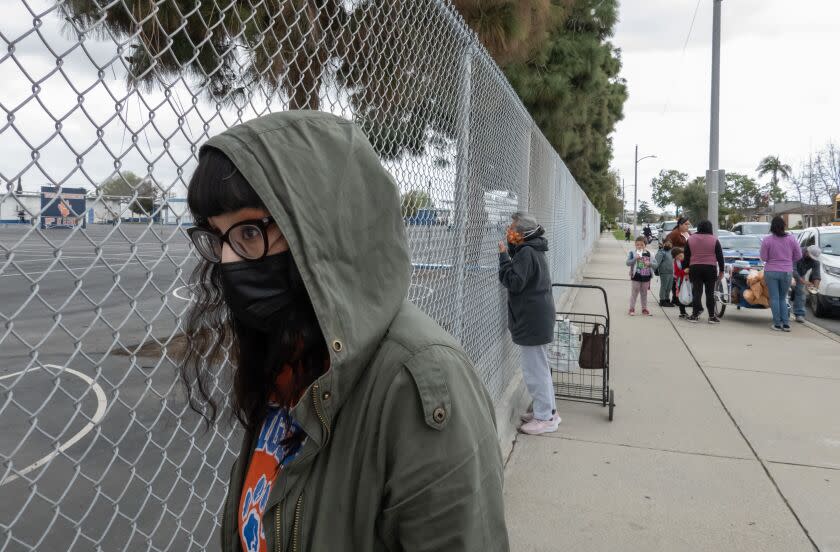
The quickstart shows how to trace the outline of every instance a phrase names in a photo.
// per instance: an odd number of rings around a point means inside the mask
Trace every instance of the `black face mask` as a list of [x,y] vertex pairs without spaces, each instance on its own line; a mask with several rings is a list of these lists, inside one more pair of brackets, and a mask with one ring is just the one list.
[[251,329],[268,332],[292,310],[299,301],[306,299],[305,287],[290,252],[290,251],[267,256],[258,261],[244,261],[220,264],[223,291],[226,302],[237,320]]

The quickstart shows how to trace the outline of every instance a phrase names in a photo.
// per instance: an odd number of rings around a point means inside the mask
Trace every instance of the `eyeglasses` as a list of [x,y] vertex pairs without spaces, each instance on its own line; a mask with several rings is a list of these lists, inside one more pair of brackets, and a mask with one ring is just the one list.
[[223,243],[227,243],[236,254],[245,260],[254,261],[264,258],[268,250],[268,227],[275,222],[271,216],[266,218],[241,221],[233,225],[223,235],[206,228],[194,227],[188,229],[187,233],[199,254],[208,261],[216,264],[221,263]]

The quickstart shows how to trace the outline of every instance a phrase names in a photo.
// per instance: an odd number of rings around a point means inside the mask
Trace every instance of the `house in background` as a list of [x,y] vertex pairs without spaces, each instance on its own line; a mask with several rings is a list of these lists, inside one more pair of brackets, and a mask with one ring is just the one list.
[[747,220],[769,222],[777,215],[782,216],[788,228],[806,228],[830,223],[832,219],[832,206],[812,205],[796,201],[787,201],[774,204],[767,208],[758,209],[746,214]]

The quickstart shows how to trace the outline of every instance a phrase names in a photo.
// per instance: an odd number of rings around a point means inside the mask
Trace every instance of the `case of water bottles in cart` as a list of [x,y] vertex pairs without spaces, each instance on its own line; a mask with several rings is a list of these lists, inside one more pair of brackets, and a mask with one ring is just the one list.
[[569,290],[577,293],[575,304],[586,305],[585,312],[556,312],[554,338],[549,350],[549,356],[555,392],[557,398],[597,403],[608,408],[608,419],[613,420],[615,401],[614,390],[610,389],[609,346],[610,322],[608,302],[605,290],[597,286],[570,284],[553,284],[553,288],[559,288],[563,291]]

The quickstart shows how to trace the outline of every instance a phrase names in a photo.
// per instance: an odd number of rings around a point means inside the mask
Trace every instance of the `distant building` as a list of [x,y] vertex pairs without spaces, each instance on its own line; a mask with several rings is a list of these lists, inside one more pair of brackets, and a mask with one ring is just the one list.
[[[86,199],[85,218],[87,224],[95,224],[112,223],[118,220],[141,222],[148,222],[148,217],[130,212],[131,198],[119,196],[97,196],[95,192],[89,192]],[[41,224],[41,191],[15,191],[10,193],[0,194],[0,224]],[[164,206],[159,209],[159,203],[156,203],[155,209],[159,214],[154,217],[154,223],[192,225],[193,221],[186,203],[186,198],[168,198]]]
[[786,201],[777,203],[765,208],[754,209],[745,211],[745,219],[750,221],[769,222],[777,215],[782,216],[788,228],[804,228],[823,225],[832,221],[832,206],[812,205],[797,201]]

